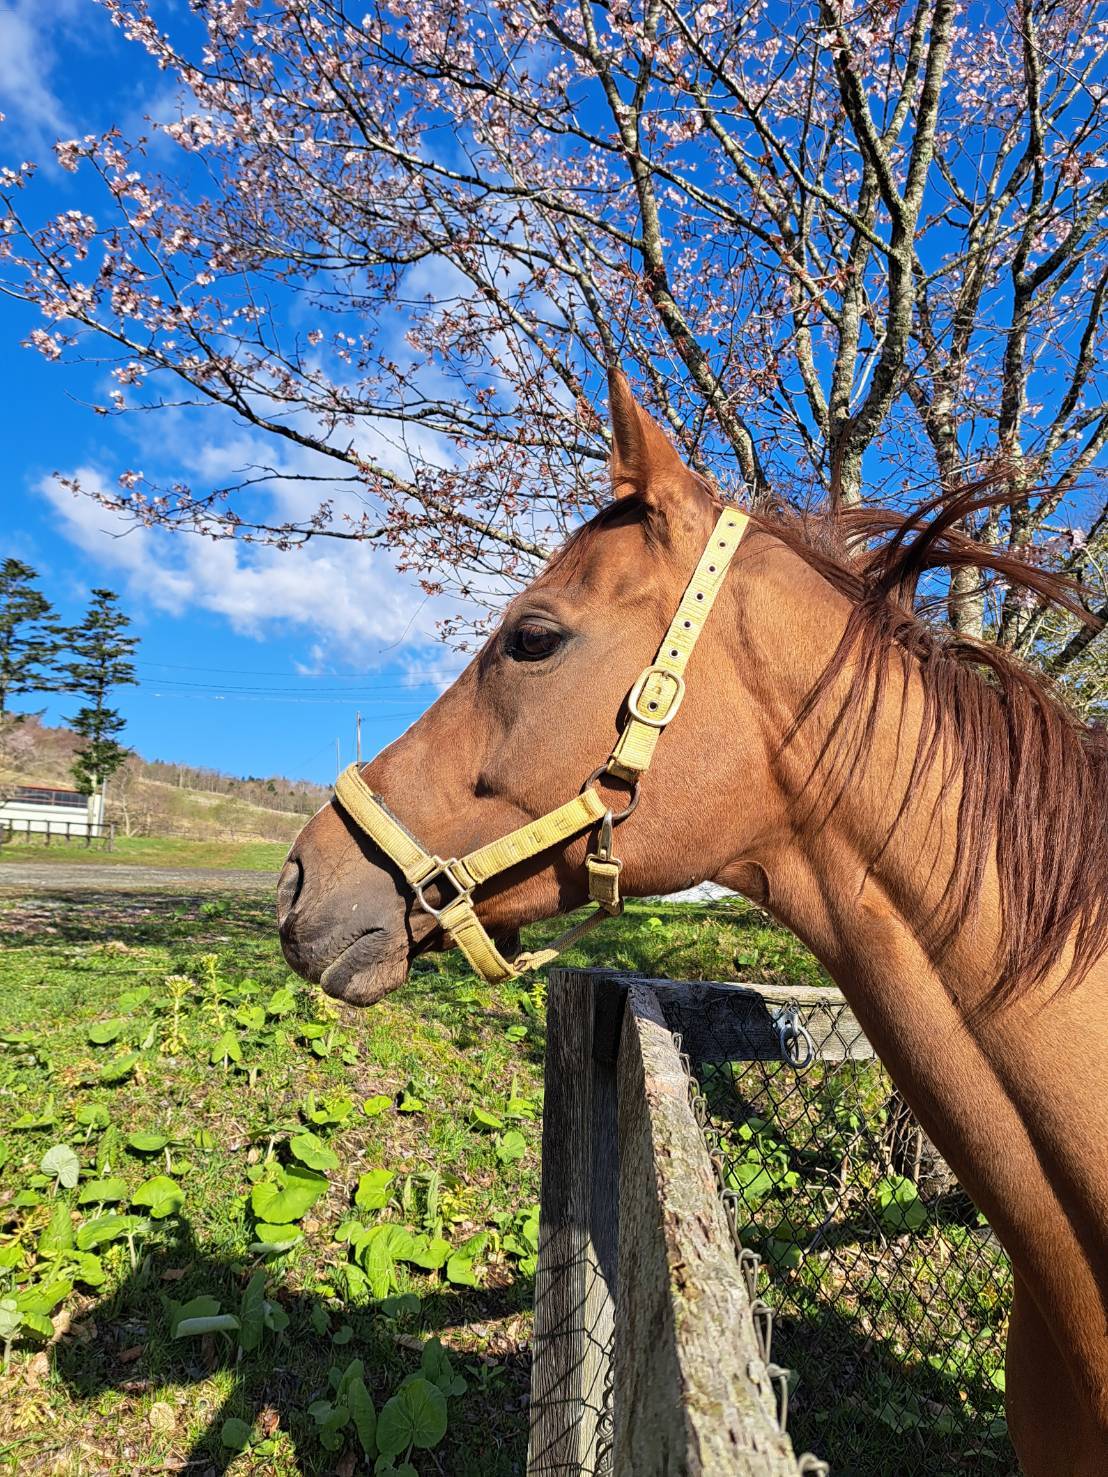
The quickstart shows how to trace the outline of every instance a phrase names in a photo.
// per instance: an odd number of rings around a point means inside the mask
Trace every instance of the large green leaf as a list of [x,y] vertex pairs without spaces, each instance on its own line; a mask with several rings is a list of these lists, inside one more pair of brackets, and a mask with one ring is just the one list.
[[392,1172],[382,1169],[366,1171],[360,1178],[354,1199],[356,1205],[363,1209],[370,1210],[382,1209],[389,1201],[389,1188],[395,1177]]
[[282,1172],[283,1186],[267,1181],[254,1185],[251,1194],[251,1203],[256,1216],[266,1222],[284,1224],[300,1220],[326,1191],[328,1182],[325,1176],[293,1163]]
[[86,1222],[79,1227],[76,1234],[76,1245],[79,1250],[85,1251],[121,1238],[134,1228],[138,1218],[115,1214],[106,1214],[94,1218]]
[[132,1204],[148,1208],[153,1219],[162,1219],[177,1212],[184,1203],[185,1195],[181,1187],[172,1179],[164,1175],[155,1177],[141,1185],[133,1197]]
[[88,1181],[80,1188],[77,1198],[78,1205],[115,1203],[125,1200],[128,1195],[128,1186],[123,1179],[116,1177]]
[[39,1258],[50,1259],[74,1247],[74,1235],[70,1211],[64,1202],[59,1201],[55,1205],[51,1220],[40,1234],[37,1247]]
[[39,1165],[43,1173],[53,1176],[62,1187],[69,1189],[75,1187],[78,1181],[80,1172],[80,1162],[76,1154],[67,1144],[56,1144],[46,1151]]
[[305,1132],[291,1139],[289,1146],[290,1151],[297,1160],[314,1170],[321,1171],[338,1168],[340,1162],[336,1153],[317,1134],[310,1132]]
[[384,1405],[377,1420],[376,1439],[381,1456],[393,1457],[413,1446],[420,1449],[430,1449],[441,1441],[447,1429],[447,1403],[442,1391],[426,1379],[415,1377]]
[[87,1038],[90,1043],[96,1045],[105,1045],[114,1042],[126,1027],[126,1021],[120,1018],[114,1018],[107,1021],[94,1023],[88,1030]]
[[251,1353],[259,1346],[264,1329],[265,1293],[266,1275],[264,1269],[258,1269],[251,1278],[243,1294],[239,1312],[240,1333],[239,1342],[241,1349],[246,1353]]
[[377,1455],[376,1429],[377,1421],[376,1409],[362,1377],[358,1375],[349,1380],[345,1393],[347,1405],[363,1451],[367,1457],[371,1458]]

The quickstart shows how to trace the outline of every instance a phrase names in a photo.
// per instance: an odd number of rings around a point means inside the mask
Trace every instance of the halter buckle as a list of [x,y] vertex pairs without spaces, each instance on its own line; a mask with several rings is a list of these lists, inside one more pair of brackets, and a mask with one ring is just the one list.
[[[461,880],[453,869],[458,866],[457,859],[444,860],[434,855],[431,859],[432,867],[424,877],[412,883],[414,893],[420,907],[437,921],[441,921],[442,915],[448,908],[461,899],[470,897],[472,888]],[[434,907],[424,895],[424,888],[431,883],[444,878],[456,891],[456,896],[450,899],[440,908]]]
[[[630,717],[650,727],[662,729],[676,716],[685,695],[685,681],[680,675],[659,664],[652,664],[645,669],[632,687],[627,699],[627,707]],[[671,695],[664,711],[657,711],[664,700],[663,692],[651,698],[643,708],[641,704],[646,685],[656,674],[673,684]]]

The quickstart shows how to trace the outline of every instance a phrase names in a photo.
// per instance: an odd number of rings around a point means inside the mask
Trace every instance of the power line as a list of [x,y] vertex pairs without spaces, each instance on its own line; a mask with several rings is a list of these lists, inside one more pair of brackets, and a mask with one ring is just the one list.
[[[216,667],[164,663],[139,659],[135,664],[141,668],[156,668],[160,670],[183,671],[254,677],[267,676],[283,677],[296,681],[313,681],[348,678],[373,678],[376,674],[374,669],[317,673],[301,673],[271,669],[231,669]],[[392,685],[403,687],[415,687],[435,685],[440,681],[452,679],[460,675],[462,668],[453,669],[431,670],[426,677],[417,678],[409,682],[399,680]]]

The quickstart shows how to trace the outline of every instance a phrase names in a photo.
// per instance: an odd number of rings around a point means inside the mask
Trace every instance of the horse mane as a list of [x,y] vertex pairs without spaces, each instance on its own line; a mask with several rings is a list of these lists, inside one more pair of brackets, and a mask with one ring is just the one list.
[[820,793],[833,809],[868,762],[889,683],[900,672],[900,704],[908,701],[907,665],[919,672],[923,698],[922,718],[903,798],[868,864],[875,865],[929,775],[940,773],[939,804],[958,789],[953,870],[927,926],[928,942],[940,959],[973,912],[994,856],[999,884],[1003,928],[996,979],[983,1007],[987,1012],[1026,994],[1053,974],[1073,947],[1060,988],[1076,987],[1108,945],[1108,732],[1076,716],[1050,678],[993,643],[975,641],[933,624],[917,607],[919,584],[926,572],[939,568],[988,572],[1085,622],[1100,624],[1081,602],[1081,588],[1072,581],[1008,552],[986,548],[958,528],[967,515],[1008,504],[1010,498],[985,485],[934,500],[908,515],[877,507],[829,507],[811,516],[780,507],[752,514],[754,523],[778,538],[850,601],[852,607],[840,645],[807,695],[786,742],[829,700],[849,662],[851,681],[830,715],[818,756]]
[[[927,619],[927,608],[917,608],[920,581],[930,569],[977,569],[1087,623],[1100,624],[1082,603],[1078,584],[1010,553],[984,547],[957,527],[973,512],[1009,505],[1009,497],[982,483],[951,497],[940,497],[907,514],[876,506],[844,508],[835,501],[807,515],[780,504],[752,512],[752,522],[785,544],[850,602],[851,610],[838,649],[807,695],[785,743],[835,697],[813,771],[812,818],[825,818],[867,766],[890,683],[899,677],[901,710],[908,699],[908,667],[918,670],[923,696],[922,718],[902,802],[868,862],[874,867],[932,773],[940,774],[937,807],[958,791],[953,871],[926,927],[928,945],[940,959],[976,908],[992,859],[996,859],[1003,930],[994,983],[981,1010],[989,1011],[1026,994],[1053,974],[1073,947],[1060,989],[1076,987],[1108,945],[1108,732],[1076,716],[1051,678],[994,644],[968,639]],[[571,576],[596,531],[637,519],[652,537],[644,500],[631,495],[608,505],[573,534],[547,567]],[[704,478],[695,480],[718,506],[720,496]],[[839,680],[850,663],[852,676],[844,691]]]

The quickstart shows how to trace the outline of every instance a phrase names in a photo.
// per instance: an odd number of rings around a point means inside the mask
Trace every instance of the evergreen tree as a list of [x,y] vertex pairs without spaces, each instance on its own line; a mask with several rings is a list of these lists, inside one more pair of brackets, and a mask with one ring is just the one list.
[[127,633],[131,621],[118,607],[118,596],[108,589],[95,589],[83,624],[66,632],[72,659],[63,664],[68,690],[85,698],[85,704],[67,721],[85,742],[71,769],[80,791],[92,795],[123,763],[129,751],[117,741],[125,723],[118,710],[107,705],[108,694],[111,688],[138,682],[130,659],[139,641]]
[[5,717],[11,698],[32,692],[57,690],[60,684],[50,673],[58,650],[57,629],[51,624],[52,606],[35,586],[37,575],[35,570],[15,558],[7,558],[0,565],[0,718]]

